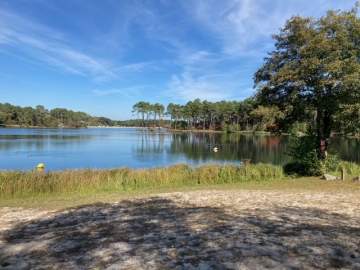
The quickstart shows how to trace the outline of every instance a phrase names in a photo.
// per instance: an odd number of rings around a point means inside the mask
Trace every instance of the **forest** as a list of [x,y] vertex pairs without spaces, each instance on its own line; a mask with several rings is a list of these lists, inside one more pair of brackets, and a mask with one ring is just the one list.
[[[197,99],[190,101],[183,105],[171,103],[167,105],[166,110],[164,105],[152,104],[148,102],[140,101],[133,106],[133,111],[137,114],[139,119],[129,121],[127,125],[154,127],[160,126],[183,130],[185,129],[214,130],[230,132],[243,131],[263,131],[283,133],[305,133],[314,121],[316,113],[315,111],[309,112],[300,121],[289,121],[288,117],[284,111],[275,105],[263,105],[257,96],[240,101],[229,101],[211,102],[204,100]],[[348,106],[338,112],[335,118],[335,127],[334,132],[349,135],[358,135],[360,132],[360,104],[352,106]]]
[[94,117],[82,112],[77,112],[61,108],[57,108],[50,110],[41,105],[34,107],[36,108],[15,106],[8,103],[0,103],[0,126],[19,127],[48,127],[71,128],[77,128],[91,126],[110,126],[115,125],[113,121],[104,117]]

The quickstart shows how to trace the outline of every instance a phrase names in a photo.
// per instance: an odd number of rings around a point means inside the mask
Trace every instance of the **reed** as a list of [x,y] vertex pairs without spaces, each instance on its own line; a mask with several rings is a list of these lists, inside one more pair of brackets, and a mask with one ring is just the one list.
[[0,197],[5,198],[28,197],[44,195],[74,193],[85,194],[102,191],[120,192],[124,192],[132,190],[151,189],[159,187],[171,187],[221,184],[242,182],[247,181],[267,181],[285,178],[281,166],[276,166],[265,164],[255,164],[257,165],[240,166],[226,165],[228,166],[208,165],[193,168],[186,165],[179,165],[163,168],[141,169],[130,169],[126,168],[107,170],[73,170],[58,172],[39,173],[35,172],[27,172],[5,171],[0,172]]

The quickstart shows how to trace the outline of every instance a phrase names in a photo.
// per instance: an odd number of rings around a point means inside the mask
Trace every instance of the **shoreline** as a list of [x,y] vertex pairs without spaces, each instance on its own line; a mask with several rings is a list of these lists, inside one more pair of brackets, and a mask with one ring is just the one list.
[[[285,173],[282,166],[278,166],[269,164],[252,164],[244,165],[226,164],[222,165],[210,164],[193,167],[184,164],[178,164],[173,166],[142,169],[119,168],[115,169],[88,169],[53,171],[0,171],[0,199],[18,199],[30,197],[41,197],[45,196],[77,194],[86,195],[115,191],[125,193],[136,191],[153,190],[158,190],[162,188],[201,187],[231,184],[235,185],[247,183],[272,183],[276,186],[277,181],[297,181],[305,178],[300,176],[290,176]],[[352,183],[354,177],[360,176],[360,165],[353,163],[342,162],[341,167],[345,169],[346,181],[330,181],[320,180],[320,177],[312,177],[318,185],[334,183],[341,185],[352,185],[360,188],[359,183]],[[341,174],[340,166],[337,170],[326,172],[332,175],[339,177]]]
[[[291,133],[276,133],[265,131],[251,131],[247,130],[239,131],[232,131],[230,132],[218,130],[213,130],[205,129],[207,130],[199,129],[172,129],[165,127],[152,127],[130,126],[97,126],[75,127],[52,127],[30,126],[19,126],[13,125],[15,126],[0,126],[0,130],[3,129],[45,129],[43,130],[50,129],[66,130],[73,129],[137,129],[148,130],[152,132],[159,130],[165,130],[169,132],[178,133],[195,133],[222,134],[220,133],[227,134],[243,134],[256,135],[279,136],[291,136]],[[353,139],[360,140],[360,135],[347,135],[339,133],[334,133],[331,137],[340,137],[349,139]]]

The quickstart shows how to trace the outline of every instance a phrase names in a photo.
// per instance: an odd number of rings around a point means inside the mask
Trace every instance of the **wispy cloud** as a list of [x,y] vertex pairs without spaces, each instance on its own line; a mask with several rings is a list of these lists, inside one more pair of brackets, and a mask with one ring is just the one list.
[[[173,100],[175,99],[183,101],[187,101],[192,100],[199,98],[203,100],[214,101],[218,101],[228,99],[237,99],[246,97],[248,93],[241,94],[241,91],[237,91],[236,86],[243,86],[238,82],[234,81],[235,74],[209,74],[200,76],[196,76],[192,73],[188,72],[185,72],[179,75],[173,75],[169,82],[168,89],[165,93],[168,97]],[[250,90],[243,87],[243,90]]]
[[220,39],[223,53],[233,55],[248,56],[261,54],[268,49],[268,44],[264,41],[269,39],[271,35],[282,23],[287,17],[286,12],[278,9],[276,1],[272,1],[271,5],[271,12],[266,8],[270,8],[264,1],[244,0],[226,0],[221,2],[209,0],[211,1],[197,1],[195,6],[191,8],[191,12],[196,19],[209,31],[210,31]]
[[[327,9],[348,8],[354,5],[355,0],[313,0],[310,5],[307,0],[207,0],[185,1],[180,0],[162,1],[120,1],[70,1],[36,1],[30,4],[25,1],[10,1],[0,2],[0,53],[6,59],[15,58],[43,69],[53,69],[83,77],[79,82],[79,88],[88,89],[89,93],[88,97],[105,101],[107,97],[130,99],[147,99],[165,102],[169,100],[186,101],[197,98],[214,101],[224,99],[241,99],[253,94],[252,77],[262,60],[273,47],[271,35],[277,32],[287,19],[294,15],[319,16],[325,13]],[[54,82],[45,79],[42,87],[46,88]],[[58,22],[58,18],[66,18],[67,22]],[[72,80],[64,81],[64,85],[72,84]],[[12,72],[15,73],[18,67],[14,65]]]
[[0,10],[0,45],[11,47],[21,51],[31,58],[61,69],[65,71],[84,76],[90,76],[97,80],[105,80],[117,77],[113,70],[114,68],[110,62],[88,54],[72,47],[62,34],[45,26],[26,19],[8,11]]
[[327,9],[342,8],[349,8],[356,2],[353,0],[344,0],[340,1],[334,0],[314,0],[310,5],[309,1],[299,0],[286,1],[280,0],[224,0],[222,1],[212,0],[206,1],[197,1],[193,4],[188,6],[188,10],[196,20],[205,27],[206,31],[210,31],[220,39],[223,52],[235,56],[262,56],[272,48],[272,44],[271,35],[277,32],[287,19],[295,15],[312,16],[320,16],[324,14]]
[[215,0],[200,1],[190,3],[186,2],[183,5],[184,9],[195,24],[194,25],[200,32],[205,33],[210,37],[213,46],[197,49],[179,42],[173,42],[178,47],[178,63],[181,67],[181,71],[173,75],[169,81],[169,92],[181,99],[206,98],[210,100],[216,100],[236,97],[243,98],[250,95],[254,92],[252,78],[254,72],[261,61],[273,47],[272,34],[277,33],[284,24],[286,20],[295,15],[312,16],[321,16],[330,8],[344,8],[352,6],[353,0],[336,1],[332,0],[313,0],[320,9],[315,9],[307,1],[299,0],[286,1],[280,0],[225,0],[221,1]]

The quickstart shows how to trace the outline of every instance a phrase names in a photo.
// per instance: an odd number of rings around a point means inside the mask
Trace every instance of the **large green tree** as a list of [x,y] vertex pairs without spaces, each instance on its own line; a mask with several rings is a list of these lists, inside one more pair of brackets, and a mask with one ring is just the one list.
[[315,120],[313,124],[317,141],[319,157],[323,159],[326,155],[327,141],[335,127],[335,117],[344,105],[358,104],[360,100],[360,21],[357,7],[350,11],[330,11],[323,17],[319,19],[296,17],[292,17],[275,37],[275,50],[266,57],[265,62],[255,75],[255,82],[258,89],[258,98],[264,105],[276,105],[286,114],[285,122],[290,123],[299,120],[309,120],[312,116]]

